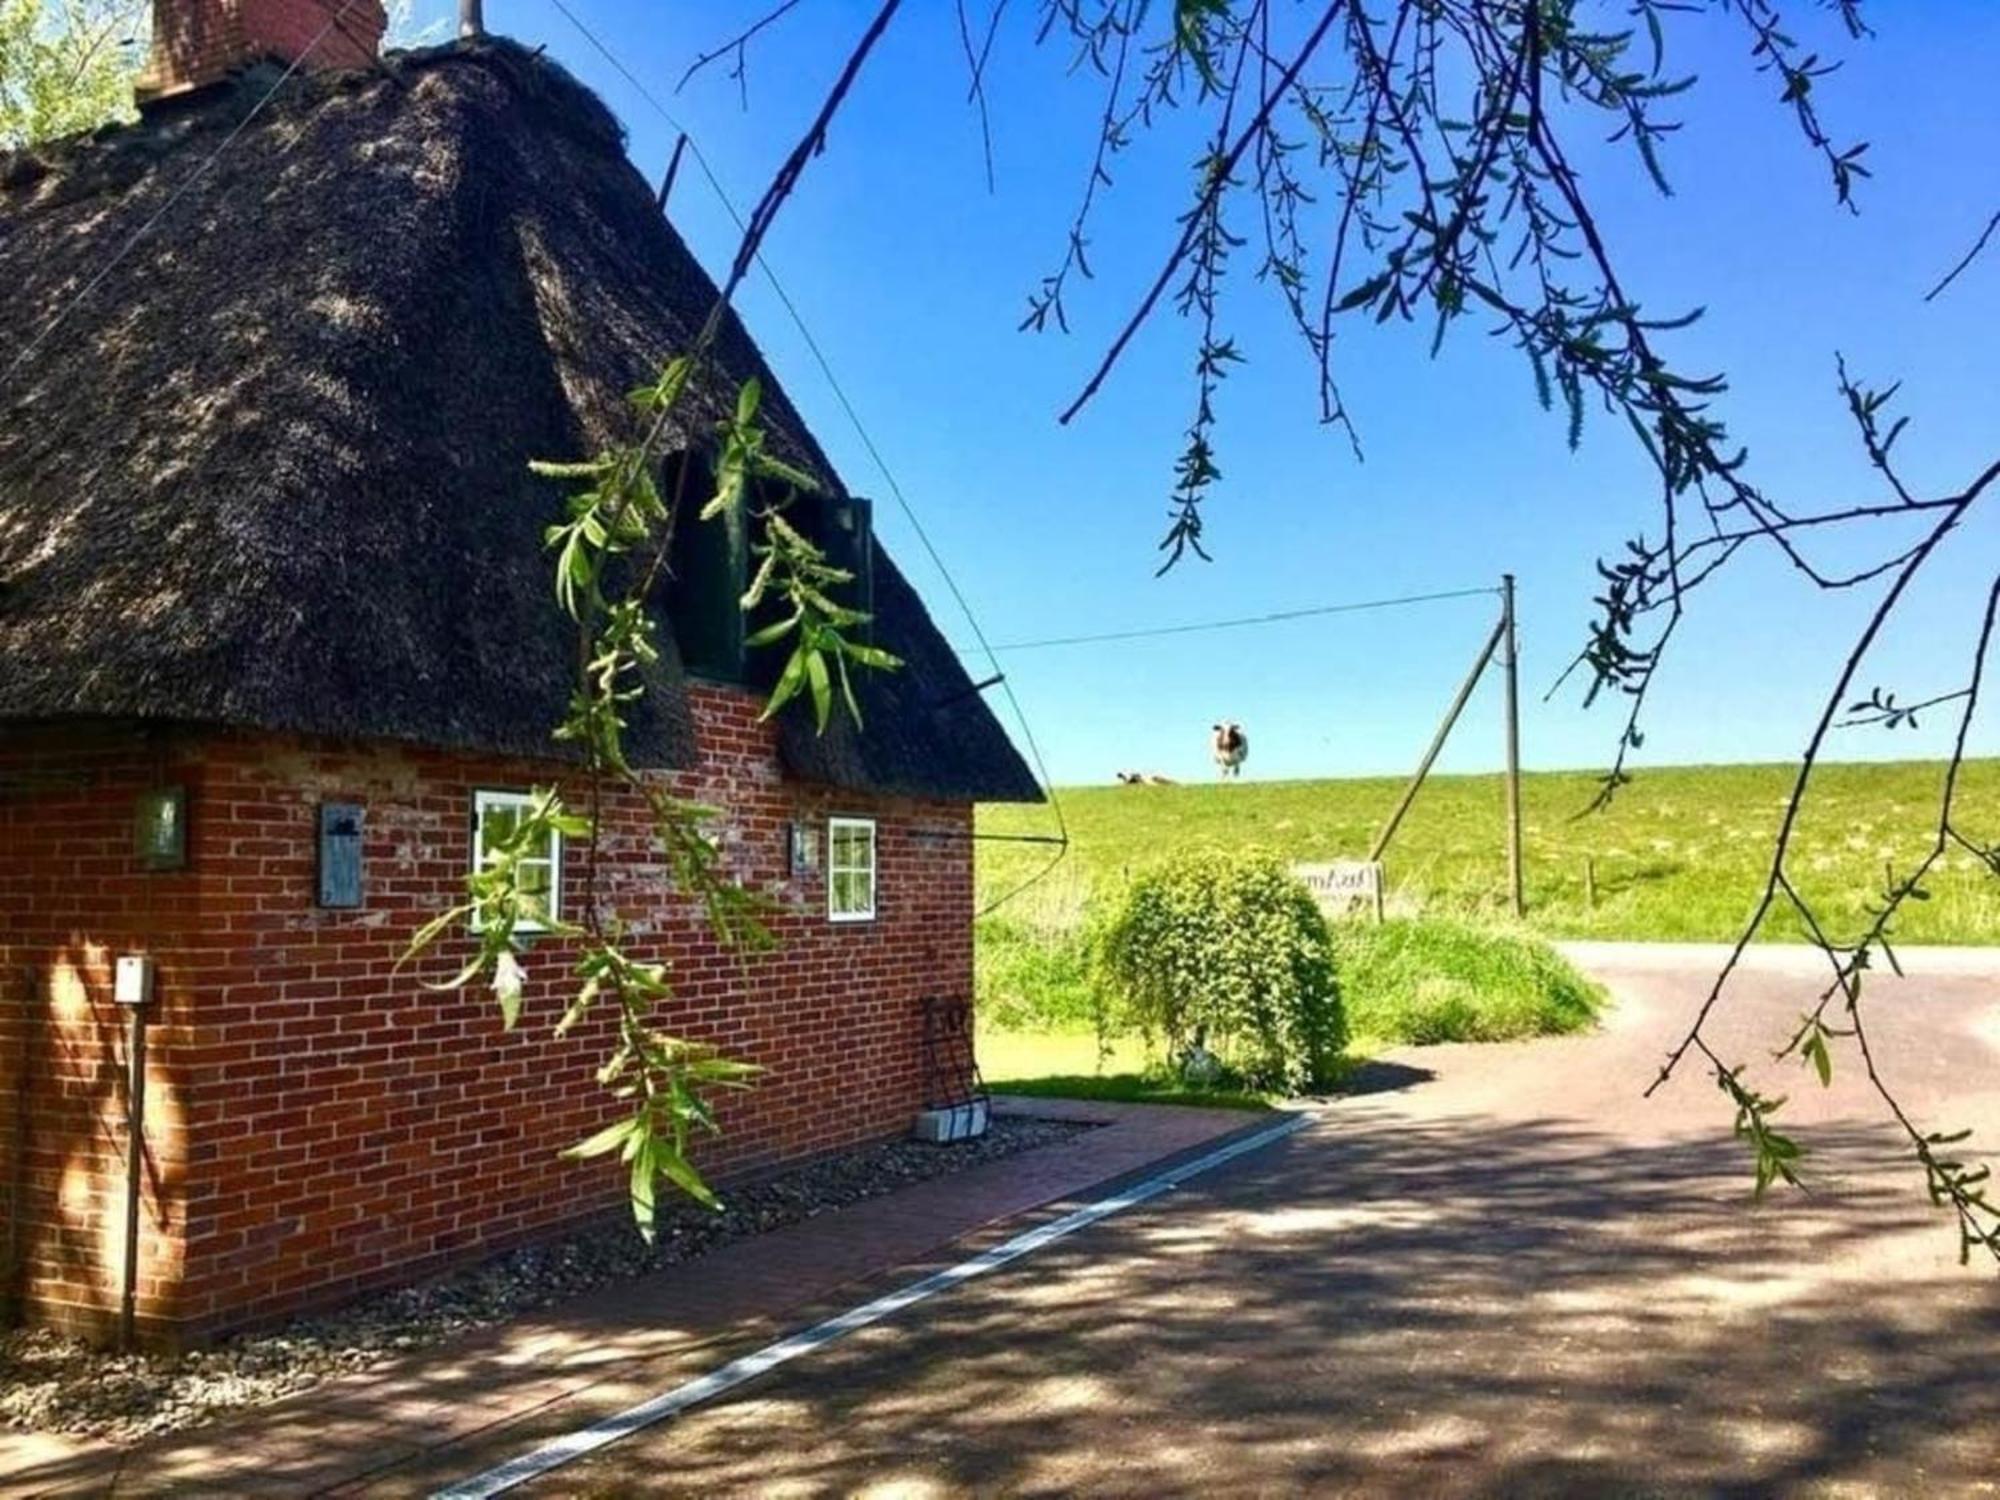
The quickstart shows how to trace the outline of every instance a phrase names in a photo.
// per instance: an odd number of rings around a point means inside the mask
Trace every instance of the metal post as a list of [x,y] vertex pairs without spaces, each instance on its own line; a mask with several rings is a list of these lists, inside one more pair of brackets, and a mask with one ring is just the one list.
[[1379,860],[1415,798],[1486,667],[1500,644],[1508,622],[1508,616],[1503,612],[1447,711],[1417,769],[1404,791],[1395,809],[1369,851],[1367,857],[1370,862]]
[[483,18],[483,0],[459,0],[459,36],[468,39],[482,37],[486,33]]
[[121,1347],[129,1353],[136,1345],[136,1305],[143,1192],[145,1106],[146,1030],[145,1005],[129,1005],[128,1058],[128,1144],[126,1178],[126,1211],[121,1319]]
[[1514,917],[1525,916],[1524,876],[1523,871],[1518,692],[1518,642],[1516,622],[1515,577],[1509,572],[1502,578],[1503,620],[1505,639],[1503,655],[1508,856],[1511,903]]
[[19,1326],[23,1314],[25,1283],[23,1240],[24,1201],[27,1190],[27,1156],[30,1128],[34,1053],[39,1027],[40,974],[31,964],[22,970],[22,1003],[20,1009],[20,1045],[17,1058],[11,1134],[9,1190],[4,1281],[0,1281],[0,1303],[6,1327]]
[[665,212],[670,194],[675,183],[684,152],[688,142],[688,135],[683,131],[678,137],[657,196],[657,206],[661,212]]

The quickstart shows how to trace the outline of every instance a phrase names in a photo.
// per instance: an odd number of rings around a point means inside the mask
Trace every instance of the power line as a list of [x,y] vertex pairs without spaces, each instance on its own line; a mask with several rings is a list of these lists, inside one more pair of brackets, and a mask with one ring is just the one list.
[[219,144],[169,194],[156,210],[122,243],[120,247],[58,311],[8,365],[0,380],[11,377],[39,348],[76,307],[95,290],[194,185],[206,175],[320,45],[336,29],[359,0],[346,0]]
[[[831,367],[831,363],[761,250],[755,257],[755,263],[793,325],[896,504],[967,621],[979,649],[991,663],[1014,719],[1019,725],[1031,759],[1057,823],[1062,846],[1046,868],[985,907],[988,912],[1049,874],[1067,851],[1069,832],[1056,790],[1032,728],[977,617]],[[693,135],[664,103],[626,66],[564,0],[550,2],[668,126],[684,138],[700,173],[740,232],[748,226]]]
[[1501,590],[1488,586],[1341,603],[1218,620],[1005,643],[985,648],[992,652],[1005,653],[1188,634],[1270,624],[1302,619],[1394,608],[1481,596],[1497,596]]

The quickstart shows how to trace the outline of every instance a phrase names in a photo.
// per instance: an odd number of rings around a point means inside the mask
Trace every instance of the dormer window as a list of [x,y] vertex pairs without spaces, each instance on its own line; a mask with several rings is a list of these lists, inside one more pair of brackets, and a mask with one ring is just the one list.
[[[772,599],[756,621],[746,621],[741,603],[753,569],[758,511],[783,499],[781,494],[754,488],[742,515],[701,520],[698,513],[715,491],[711,466],[699,455],[684,455],[676,462],[690,464],[684,480],[672,461],[662,479],[670,496],[678,486],[682,504],[673,541],[667,611],[686,671],[697,678],[769,688],[784,657],[777,651],[755,653],[769,660],[751,661],[745,643],[749,633],[780,616],[782,601]],[[829,563],[852,574],[854,581],[840,588],[838,601],[865,614],[873,614],[873,537],[871,504],[868,500],[836,495],[799,494],[791,498],[786,517],[824,552]]]
[[681,497],[672,546],[668,612],[684,666],[692,676],[730,683],[745,681],[745,622],[740,599],[748,585],[749,551],[746,518],[741,514],[702,520],[698,514],[715,490],[710,466],[698,457],[686,454],[681,461],[690,465],[683,481],[671,463],[664,479],[669,497],[678,485]]

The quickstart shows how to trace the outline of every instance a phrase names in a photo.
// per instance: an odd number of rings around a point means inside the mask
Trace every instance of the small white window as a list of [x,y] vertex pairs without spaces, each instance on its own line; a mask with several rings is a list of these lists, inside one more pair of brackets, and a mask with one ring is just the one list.
[[876,823],[870,819],[834,817],[829,820],[827,879],[829,919],[835,922],[870,921],[876,916]]
[[[474,793],[473,869],[477,871],[485,866],[489,849],[513,836],[525,811],[532,805],[534,799],[528,793],[480,790]],[[520,891],[539,902],[551,921],[561,920],[561,834],[549,829],[544,845],[521,858],[517,866]],[[548,923],[525,917],[515,924],[518,931],[544,931]]]

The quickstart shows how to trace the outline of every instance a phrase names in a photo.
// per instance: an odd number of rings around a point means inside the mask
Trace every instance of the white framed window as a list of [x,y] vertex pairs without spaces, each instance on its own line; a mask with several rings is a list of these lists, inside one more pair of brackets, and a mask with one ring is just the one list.
[[[475,872],[485,867],[489,849],[513,836],[524,813],[535,801],[529,793],[481,789],[474,792],[472,855],[472,867]],[[560,920],[562,845],[561,834],[551,828],[541,848],[523,856],[517,866],[519,888],[539,901],[552,922]],[[516,931],[545,931],[549,924],[525,918],[516,923]]]
[[877,827],[873,819],[845,817],[829,818],[827,870],[828,916],[832,922],[853,922],[872,921],[876,915],[877,875]]

